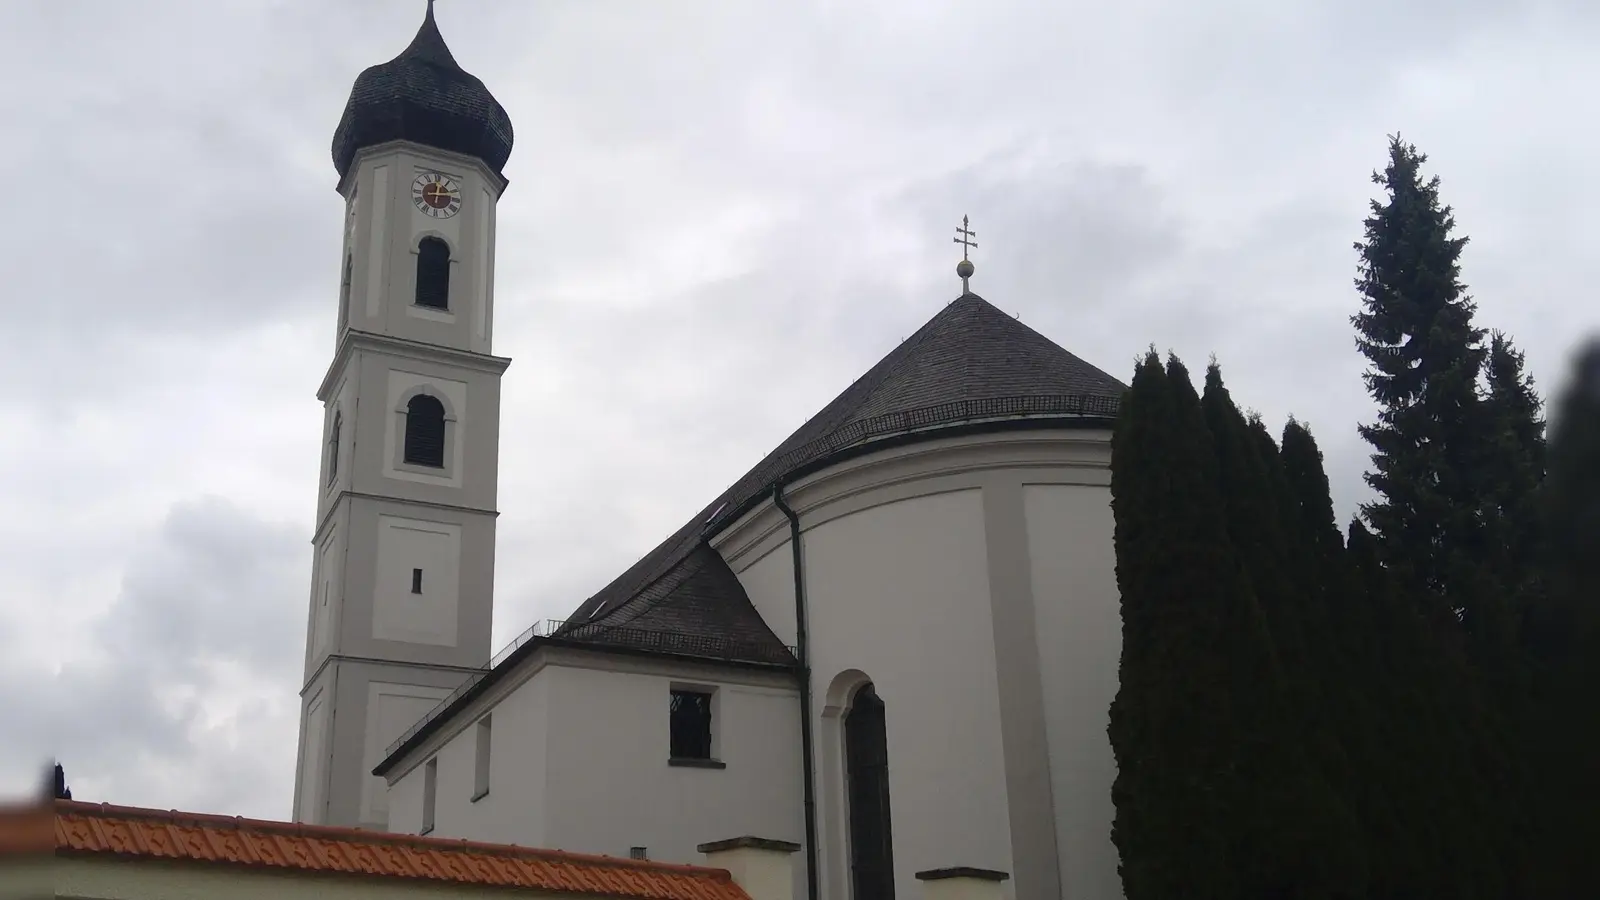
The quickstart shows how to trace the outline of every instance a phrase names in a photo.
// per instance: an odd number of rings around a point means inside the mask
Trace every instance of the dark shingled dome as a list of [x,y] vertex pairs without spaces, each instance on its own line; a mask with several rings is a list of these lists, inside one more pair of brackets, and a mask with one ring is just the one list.
[[364,70],[357,78],[332,141],[333,162],[341,178],[345,177],[359,149],[394,140],[406,140],[479,158],[498,174],[508,159],[513,145],[513,127],[508,115],[480,80],[459,67],[436,27],[431,1],[424,20],[411,44],[393,60]]

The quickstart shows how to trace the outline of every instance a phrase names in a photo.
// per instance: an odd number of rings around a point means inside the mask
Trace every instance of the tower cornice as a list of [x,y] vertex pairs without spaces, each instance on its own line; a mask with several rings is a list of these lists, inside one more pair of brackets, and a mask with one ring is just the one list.
[[345,331],[332,361],[317,391],[318,400],[325,403],[329,399],[338,375],[345,367],[350,357],[358,350],[370,350],[418,359],[433,361],[497,375],[502,374],[511,364],[511,358],[476,353],[408,339],[382,335],[351,328]]
[[480,174],[488,185],[492,186],[497,200],[503,196],[510,183],[509,179],[476,157],[410,140],[398,139],[362,148],[355,156],[349,169],[335,184],[335,190],[342,196],[348,196],[349,184],[357,178],[363,162],[368,159],[398,152],[408,152],[425,157],[431,161],[446,161],[464,168],[469,168]]

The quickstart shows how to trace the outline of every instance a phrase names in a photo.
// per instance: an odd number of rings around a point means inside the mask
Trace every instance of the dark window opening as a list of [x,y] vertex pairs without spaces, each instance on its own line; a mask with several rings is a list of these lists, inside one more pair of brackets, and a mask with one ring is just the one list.
[[412,573],[411,588],[411,592],[415,594],[422,594],[422,578],[423,570],[420,568],[413,568]]
[[416,277],[416,305],[434,309],[445,310],[449,309],[449,277],[450,249],[442,239],[426,236],[418,245]]
[[637,860],[648,860],[647,848],[640,846],[630,847],[629,854],[629,858]]
[[342,424],[342,414],[336,413],[330,432],[328,444],[328,472],[327,481],[330,485],[336,480],[338,473],[339,453]]
[[884,704],[869,683],[858,691],[844,719],[851,876],[854,897],[870,897],[876,900],[894,900],[894,880],[886,731]]
[[426,395],[418,395],[411,398],[407,405],[404,446],[404,463],[443,468],[444,462],[445,414],[443,404],[437,398]]
[[711,721],[711,694],[698,691],[672,690],[670,704],[670,756],[674,759],[695,759],[708,760],[712,758]]

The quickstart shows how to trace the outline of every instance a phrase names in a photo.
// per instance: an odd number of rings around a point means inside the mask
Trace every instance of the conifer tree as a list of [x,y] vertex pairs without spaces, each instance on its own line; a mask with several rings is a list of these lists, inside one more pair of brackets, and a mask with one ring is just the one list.
[[1551,874],[1541,896],[1554,897],[1600,896],[1600,858],[1593,849],[1600,836],[1600,767],[1594,763],[1594,748],[1600,745],[1600,704],[1594,697],[1600,681],[1600,338],[1580,349],[1562,398],[1556,407],[1548,451],[1549,469],[1540,500],[1544,592],[1532,615],[1528,642],[1536,664],[1531,734],[1534,768],[1539,774],[1539,811],[1549,823],[1539,869]]
[[1189,500],[1165,473],[1181,436],[1174,431],[1165,369],[1153,347],[1137,366],[1129,390],[1124,394],[1113,432],[1111,487],[1122,621],[1119,689],[1111,705],[1108,731],[1119,770],[1112,789],[1115,812],[1112,837],[1118,849],[1125,896],[1131,900],[1154,900],[1190,890],[1199,898],[1220,898],[1227,895],[1227,870],[1219,834],[1210,828],[1190,829],[1191,823],[1215,821],[1219,812],[1202,779],[1191,777],[1178,757],[1197,728],[1178,705],[1175,672],[1190,662],[1182,657],[1171,623],[1190,612],[1183,603],[1182,573],[1162,561],[1174,541],[1186,540],[1179,518],[1167,518],[1165,508],[1174,501]]
[[1331,610],[1342,598],[1344,585],[1340,582],[1344,571],[1344,541],[1337,524],[1332,501],[1330,483],[1323,464],[1323,455],[1308,427],[1291,418],[1284,428],[1281,451],[1282,464],[1298,531],[1308,539],[1310,557],[1303,563],[1312,581],[1321,586],[1327,596],[1326,604]]
[[1529,672],[1521,644],[1523,621],[1539,587],[1534,562],[1538,530],[1537,493],[1545,474],[1545,427],[1541,412],[1542,403],[1524,369],[1524,356],[1502,332],[1492,333],[1485,362],[1486,388],[1481,407],[1481,457],[1479,465],[1482,528],[1479,589],[1474,600],[1478,608],[1471,630],[1473,658],[1491,693],[1497,713],[1514,722],[1526,704]]
[[1455,226],[1451,207],[1440,202],[1438,176],[1424,180],[1421,170],[1427,156],[1394,135],[1387,168],[1372,179],[1389,193],[1386,202],[1373,201],[1363,240],[1354,244],[1360,255],[1358,285],[1364,309],[1351,319],[1358,332],[1357,345],[1370,364],[1364,380],[1380,407],[1377,423],[1360,427],[1361,434],[1374,447],[1373,470],[1365,476],[1379,498],[1362,509],[1384,551],[1385,561],[1408,585],[1460,615],[1466,615],[1467,596],[1477,582],[1482,539],[1477,532],[1480,478],[1471,465],[1481,457],[1478,381],[1486,350],[1480,345],[1484,332],[1473,324],[1475,306],[1460,279],[1459,258],[1468,238],[1451,236]]
[[1207,900],[1241,896],[1233,857],[1239,740],[1229,695],[1238,680],[1233,659],[1216,649],[1232,626],[1224,613],[1240,593],[1237,563],[1228,544],[1211,442],[1193,389],[1176,359],[1165,369],[1153,349],[1139,364],[1118,416],[1112,443],[1112,489],[1118,576],[1123,623],[1119,690],[1111,708],[1109,732],[1119,771],[1112,790],[1116,810],[1113,833],[1127,900],[1160,900],[1178,896]]
[[1243,732],[1253,740],[1241,746],[1240,819],[1246,826],[1237,855],[1246,896],[1321,897],[1361,897],[1365,888],[1364,850],[1356,822],[1329,775],[1344,765],[1317,681],[1324,657],[1307,632],[1318,624],[1304,573],[1297,571],[1305,542],[1296,527],[1277,446],[1258,421],[1248,421],[1233,402],[1214,360],[1208,369],[1201,404],[1215,445],[1228,532],[1245,578],[1236,605],[1242,614],[1263,621],[1266,634],[1235,633],[1216,651],[1246,659],[1261,653],[1270,665],[1270,677],[1241,680],[1234,696]]
[[1531,377],[1525,373],[1525,357],[1503,332],[1493,331],[1485,362],[1486,394],[1484,401],[1485,434],[1491,439],[1485,471],[1485,486],[1492,529],[1490,551],[1512,590],[1525,590],[1532,575],[1538,526],[1536,494],[1546,474],[1546,440],[1542,406]]

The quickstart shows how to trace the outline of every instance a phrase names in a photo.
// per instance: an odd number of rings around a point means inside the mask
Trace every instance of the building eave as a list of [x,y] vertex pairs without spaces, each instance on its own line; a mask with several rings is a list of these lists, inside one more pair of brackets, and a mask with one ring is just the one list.
[[345,175],[335,182],[335,190],[342,196],[347,196],[351,182],[357,178],[363,162],[369,158],[403,152],[424,155],[431,159],[444,160],[475,171],[493,188],[497,200],[503,196],[510,183],[509,179],[478,158],[470,155],[430,146],[409,140],[397,139],[365,147],[358,151]]
[[789,485],[829,468],[862,456],[939,439],[1027,430],[1062,429],[1087,430],[1113,428],[1115,416],[1040,414],[1027,415],[983,417],[883,434],[842,447],[799,465],[778,475],[766,488],[754,494],[742,503],[717,515],[702,534],[702,540],[714,541],[725,532],[735,527],[750,513],[771,500],[772,486]]
[[771,663],[598,643],[570,638],[535,635],[521,639],[503,659],[482,670],[436,708],[411,732],[389,750],[384,758],[371,772],[375,776],[384,777],[453,720],[460,713],[511,675],[543,649],[565,648],[598,655],[643,658],[749,671],[792,672],[797,666],[792,663]]

